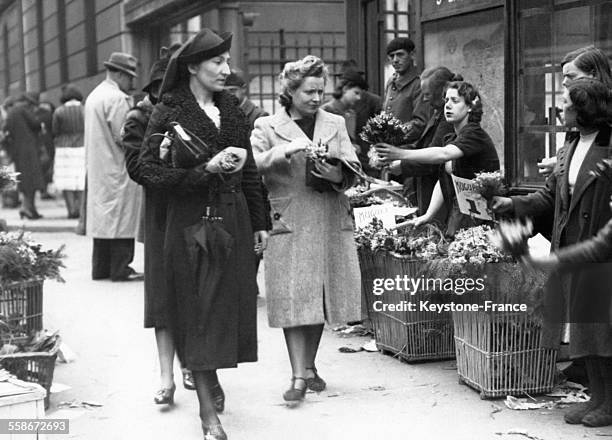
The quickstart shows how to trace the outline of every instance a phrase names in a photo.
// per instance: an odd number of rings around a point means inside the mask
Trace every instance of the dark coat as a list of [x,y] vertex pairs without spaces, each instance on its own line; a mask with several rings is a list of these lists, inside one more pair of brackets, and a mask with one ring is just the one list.
[[268,116],[268,113],[253,103],[250,99],[246,98],[240,105],[240,108],[244,113],[248,121],[250,129],[251,130],[253,129],[255,120],[259,118],[264,116]]
[[[569,194],[568,176],[570,161],[578,142],[577,134],[569,136],[564,146],[557,154],[557,165],[552,175],[547,179],[546,186],[537,192],[526,196],[513,197],[514,211],[520,217],[552,212],[554,217],[551,245],[552,251],[590,239],[610,221],[611,215],[608,206],[612,189],[606,179],[596,177],[590,173],[599,161],[610,156],[610,127],[600,131],[584,160],[579,172],[573,195]],[[612,356],[612,328],[610,324],[609,310],[610,287],[612,283],[612,264],[605,263],[571,272],[560,273],[550,277],[547,287],[545,302],[546,306],[544,345],[555,347],[560,339],[561,323],[570,322],[570,357],[582,357],[591,355],[602,356]]]
[[53,180],[54,162],[55,154],[55,148],[52,129],[53,113],[47,109],[39,107],[35,110],[35,115],[42,124],[44,124],[44,130],[41,130],[40,135],[40,143],[46,153],[44,154],[45,160],[41,162],[45,183],[51,183]]
[[381,112],[382,108],[382,98],[375,94],[365,90],[362,94],[361,99],[355,104],[354,108],[356,115],[355,129],[357,137],[357,142],[360,147],[360,151],[358,153],[358,157],[364,171],[367,174],[374,176],[378,176],[380,171],[369,166],[369,162],[368,153],[370,146],[367,142],[363,141],[359,136],[363,128],[366,124],[369,118],[373,117]]
[[[435,185],[438,181],[439,165],[418,164],[410,161],[401,160],[402,180],[412,177],[416,177],[416,189],[417,205],[419,209],[419,214],[422,215],[427,211]],[[433,147],[443,147],[445,138],[454,132],[453,125],[447,122],[442,111],[435,111],[425,127],[420,139],[415,143],[414,148],[417,149]],[[442,223],[446,217],[446,209],[441,209],[436,215],[435,220]]]
[[[169,316],[170,292],[167,283],[163,255],[167,208],[167,191],[162,189],[145,187],[144,194],[144,263],[145,267],[144,292],[144,328],[166,328],[172,323]],[[142,168],[138,166],[138,159],[145,133],[153,107],[149,101],[143,101],[128,113],[122,131],[122,142],[125,150],[126,166],[131,179],[140,184],[143,184]]]
[[[220,110],[221,126],[219,131],[200,107],[187,87],[181,86],[163,95],[162,102],[155,107],[147,129],[136,172],[141,174],[141,183],[148,187],[167,189],[168,199],[164,247],[166,274],[172,302],[169,306],[178,353],[187,369],[198,370],[235,367],[238,362],[257,361],[256,311],[257,293],[255,266],[255,255],[253,251],[253,230],[265,230],[265,217],[259,176],[254,161],[248,136],[249,130],[247,123],[234,98],[225,92],[214,94],[215,103]],[[232,251],[222,273],[219,287],[214,291],[198,291],[193,275],[195,270],[188,257],[186,229],[200,222],[208,206],[212,206],[215,214],[223,218],[222,226],[234,239]],[[151,135],[170,131],[172,121],[178,122],[205,142],[211,150],[201,164],[190,170],[170,168],[167,162],[159,159],[159,146],[162,137]],[[225,177],[203,171],[204,162],[228,145],[247,149],[247,161],[242,171]],[[203,301],[212,304],[211,312],[201,317],[197,312]]]
[[28,106],[18,104],[9,111],[5,124],[5,130],[10,133],[10,139],[7,153],[14,162],[16,171],[20,173],[18,187],[19,191],[27,194],[44,189],[45,185],[40,159],[40,155],[41,147],[39,142],[40,122]]

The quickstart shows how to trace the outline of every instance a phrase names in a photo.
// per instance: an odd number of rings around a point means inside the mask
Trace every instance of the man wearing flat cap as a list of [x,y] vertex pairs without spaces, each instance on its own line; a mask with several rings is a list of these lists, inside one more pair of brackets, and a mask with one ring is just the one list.
[[128,53],[114,52],[104,64],[106,68],[106,78],[88,96],[85,105],[85,119],[84,142],[86,147],[88,200],[87,205],[87,235],[93,237],[92,279],[110,279],[114,281],[124,281],[141,280],[143,275],[137,273],[129,266],[134,256],[134,246],[141,202],[141,188],[131,180],[126,169],[125,154],[121,141],[121,128],[132,105],[132,100],[128,94],[136,77],[137,59]]
[[256,105],[247,97],[247,86],[243,72],[237,69],[232,69],[230,74],[226,79],[225,86],[225,90],[232,94],[238,99],[240,108],[244,113],[247,118],[251,130],[253,129],[255,120],[259,118],[259,117],[268,116],[267,112]]
[[[403,122],[409,124],[410,128],[406,140],[406,144],[414,143],[419,139],[433,112],[429,103],[422,100],[419,73],[414,63],[415,45],[411,39],[403,37],[397,37],[388,43],[386,50],[388,58],[395,72],[390,80],[386,83],[383,105],[383,110],[390,113]],[[416,205],[416,195],[414,178],[410,177],[404,182],[405,191],[412,203]]]

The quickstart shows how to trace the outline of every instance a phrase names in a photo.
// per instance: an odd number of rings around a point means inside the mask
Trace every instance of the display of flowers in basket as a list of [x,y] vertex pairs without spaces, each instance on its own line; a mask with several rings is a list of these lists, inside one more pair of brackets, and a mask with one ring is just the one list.
[[365,249],[373,252],[386,251],[394,255],[404,257],[408,257],[416,259],[428,260],[439,257],[443,254],[446,242],[441,231],[436,227],[432,225],[425,225],[417,228],[405,229],[400,233],[384,228],[382,221],[375,217],[367,226],[358,229],[355,233],[355,239],[358,249]]
[[448,245],[446,257],[429,261],[427,270],[430,277],[443,278],[485,279],[485,286],[482,299],[500,302],[519,301],[527,303],[530,313],[541,309],[543,302],[542,290],[546,280],[546,275],[542,273],[527,273],[513,256],[502,248],[498,247],[494,238],[496,231],[486,224],[458,231],[453,242]]
[[403,123],[391,114],[383,111],[379,114],[369,119],[359,135],[361,139],[371,145],[369,152],[368,150],[369,165],[374,168],[381,169],[384,165],[376,151],[372,146],[379,143],[385,143],[396,146],[404,144],[409,130],[409,126]]
[[35,279],[53,279],[62,282],[64,281],[60,274],[60,269],[64,267],[63,261],[64,255],[64,245],[56,250],[44,250],[41,244],[34,241],[28,233],[22,231],[20,232],[0,232],[0,287],[4,284],[20,281]]
[[20,173],[11,171],[9,167],[4,166],[0,166],[0,191],[5,190],[12,189],[16,185],[18,181],[18,177]]

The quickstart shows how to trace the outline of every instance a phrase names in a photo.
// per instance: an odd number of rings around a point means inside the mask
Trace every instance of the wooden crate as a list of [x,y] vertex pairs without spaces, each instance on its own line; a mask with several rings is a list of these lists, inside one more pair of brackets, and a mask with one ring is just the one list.
[[[45,416],[44,401],[46,392],[43,388],[35,384],[23,382],[12,378],[0,383],[0,419],[43,419]],[[44,440],[48,437],[44,434],[6,434],[1,437],[8,440]]]

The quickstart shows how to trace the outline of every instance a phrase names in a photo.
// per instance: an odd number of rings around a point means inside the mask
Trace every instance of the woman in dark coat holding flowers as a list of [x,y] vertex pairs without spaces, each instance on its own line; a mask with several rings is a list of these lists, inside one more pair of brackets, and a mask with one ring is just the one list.
[[[160,101],[153,110],[139,160],[144,185],[151,188],[164,188],[169,191],[164,250],[168,282],[172,297],[170,304],[174,337],[177,350],[186,367],[193,372],[199,402],[202,425],[206,440],[227,438],[215,412],[223,410],[224,395],[216,374],[216,369],[236,367],[239,362],[257,361],[256,310],[257,293],[254,246],[261,250],[266,246],[265,217],[260,181],[250,147],[248,124],[234,97],[222,90],[230,71],[228,64],[231,35],[218,35],[208,29],[203,29],[186,43],[172,56],[162,84]],[[219,152],[228,147],[237,147],[246,159],[242,170],[226,174],[219,174]],[[191,155],[176,136],[169,146],[170,152],[165,155],[164,134],[186,131],[200,150],[200,156]],[[214,231],[205,228],[202,218],[208,212],[222,219]],[[213,234],[225,236],[227,242],[214,244]],[[176,122],[183,130],[173,130]]]
[[[612,187],[607,179],[597,177],[591,172],[597,170],[597,164],[611,154],[612,97],[609,88],[598,80],[585,78],[572,81],[564,91],[564,117],[566,127],[578,127],[578,132],[569,133],[565,144],[558,152],[556,165],[544,188],[528,196],[495,197],[491,208],[498,212],[508,212],[520,217],[547,214],[553,214],[554,218],[551,242],[551,251],[556,252],[566,247],[592,238],[611,219],[607,204],[612,193]],[[549,278],[545,298],[545,329],[544,345],[555,348],[562,341],[568,342],[571,359],[584,358],[590,383],[595,397],[589,405],[574,406],[564,417],[568,423],[601,426],[612,423],[610,415],[601,417],[597,412],[589,416],[599,405],[599,392],[595,392],[602,380],[603,369],[609,368],[609,363],[612,356],[612,329],[610,313],[610,287],[612,283],[612,263],[595,265],[572,272],[560,272]]]

